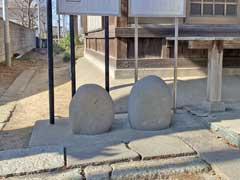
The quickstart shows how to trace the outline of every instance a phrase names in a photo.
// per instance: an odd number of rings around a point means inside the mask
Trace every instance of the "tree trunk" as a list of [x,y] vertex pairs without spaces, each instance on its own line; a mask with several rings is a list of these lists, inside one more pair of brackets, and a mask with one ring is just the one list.
[[62,32],[63,38],[65,36],[66,30],[66,26],[65,21],[66,23],[65,18],[66,18],[65,15],[62,15],[62,21],[63,19],[62,24],[63,24],[62,27],[63,25]]
[[28,0],[28,5],[27,14],[28,18],[27,16],[28,20],[28,28],[31,28],[31,4],[32,0]]
[[61,24],[60,19],[60,15],[57,15],[58,20],[57,18],[58,30],[58,44],[60,42],[61,30]]

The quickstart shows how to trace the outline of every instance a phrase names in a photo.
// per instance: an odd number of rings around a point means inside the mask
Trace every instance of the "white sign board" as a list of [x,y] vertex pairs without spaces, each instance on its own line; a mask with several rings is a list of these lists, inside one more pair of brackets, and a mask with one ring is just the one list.
[[120,8],[121,2],[120,0],[57,0],[57,12],[58,14],[73,15],[90,15],[109,16],[120,16],[121,12]]
[[102,16],[87,16],[87,30],[88,32],[92,31],[101,30],[103,28],[102,25],[103,24],[102,21]]
[[186,15],[186,1],[184,0],[129,0],[129,16],[132,17],[185,17]]

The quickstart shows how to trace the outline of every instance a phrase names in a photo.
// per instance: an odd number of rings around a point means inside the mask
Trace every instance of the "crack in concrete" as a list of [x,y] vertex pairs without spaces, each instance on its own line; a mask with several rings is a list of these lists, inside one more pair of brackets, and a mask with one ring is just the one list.
[[139,160],[143,160],[142,155],[136,151],[130,148],[129,143],[131,142],[126,142],[124,143],[127,149],[129,149],[129,150],[134,152],[138,154],[139,158]]

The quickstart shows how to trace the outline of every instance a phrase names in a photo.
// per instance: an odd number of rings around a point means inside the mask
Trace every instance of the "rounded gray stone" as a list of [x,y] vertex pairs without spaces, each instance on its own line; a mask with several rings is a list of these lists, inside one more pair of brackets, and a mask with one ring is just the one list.
[[172,97],[171,94],[170,89],[166,83],[157,76],[148,76],[137,82],[134,86],[131,92],[129,99],[128,111],[129,121],[132,128],[140,130],[159,130],[167,128],[170,126],[171,120]]
[[70,104],[69,114],[72,124],[73,134],[82,134],[91,135],[103,133],[108,131],[111,129],[114,116],[113,106],[113,102],[109,94],[101,87],[97,85],[93,84],[87,84],[80,87],[77,91]]

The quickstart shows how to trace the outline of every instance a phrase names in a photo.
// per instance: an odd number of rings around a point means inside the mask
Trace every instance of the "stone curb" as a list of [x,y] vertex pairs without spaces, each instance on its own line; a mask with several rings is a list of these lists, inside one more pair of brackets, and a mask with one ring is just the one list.
[[185,157],[166,159],[157,160],[141,161],[123,162],[109,165],[97,166],[89,166],[84,169],[84,173],[86,180],[115,179],[123,180],[124,179],[157,179],[170,176],[169,175],[185,173],[207,173],[211,170],[210,166],[199,158],[195,156],[188,156],[190,157]]
[[[221,125],[222,121],[220,120],[215,120],[215,114],[212,114],[201,111],[201,108],[191,107],[185,106],[184,108],[189,112],[194,115],[198,117],[200,121],[204,123],[207,127],[217,135],[223,138],[228,141],[231,145],[238,146],[236,147],[240,148],[240,134],[237,132],[223,125]],[[225,117],[223,117],[223,120],[225,120]]]
[[209,172],[212,168],[206,163],[199,158],[197,157],[180,157],[182,158],[178,158],[166,159],[158,161],[154,160],[150,161],[142,161],[130,163],[113,164],[112,166],[113,170],[111,175],[111,179],[115,180],[120,179],[137,179],[140,177],[144,179],[152,179],[165,178],[172,174],[189,173],[198,173]]
[[59,171],[55,171],[44,173],[32,175],[22,176],[18,176],[7,178],[7,180],[83,180],[83,178],[81,174],[81,169],[69,169],[71,170]]
[[207,130],[200,130],[196,132],[181,132],[177,134],[176,135],[182,139],[198,152],[199,156],[205,161],[210,164],[213,169],[217,174],[221,175],[222,178],[236,180],[234,179],[239,179],[240,175],[240,153],[239,149],[231,147],[224,142],[220,140],[215,140],[217,139],[215,135]]
[[57,169],[64,167],[65,164],[64,159],[64,150],[63,146],[44,146],[40,147],[36,147],[23,149],[16,149],[12,150],[0,151],[0,177],[5,177],[17,175],[31,174],[34,173],[44,172]]
[[237,134],[239,133],[233,131],[230,129],[223,127],[222,126],[217,124],[218,123],[210,122],[209,125],[211,130],[215,133],[221,137],[222,137],[227,140],[230,144],[238,147],[239,149],[240,147],[240,134]]
[[108,180],[117,179],[121,180],[136,179],[156,179],[167,178],[172,175],[181,174],[207,174],[211,171],[211,167],[206,163],[196,156],[190,156],[186,157],[182,157],[167,159],[156,160],[142,161],[136,161],[117,163],[107,165],[93,166],[88,166],[84,169],[79,168],[75,169],[55,171],[33,175],[20,176],[7,178],[9,180],[76,180],[74,179],[83,180]]
[[112,170],[112,167],[109,165],[105,165],[101,166],[89,166],[84,169],[84,173],[86,180],[105,180],[110,178]]

